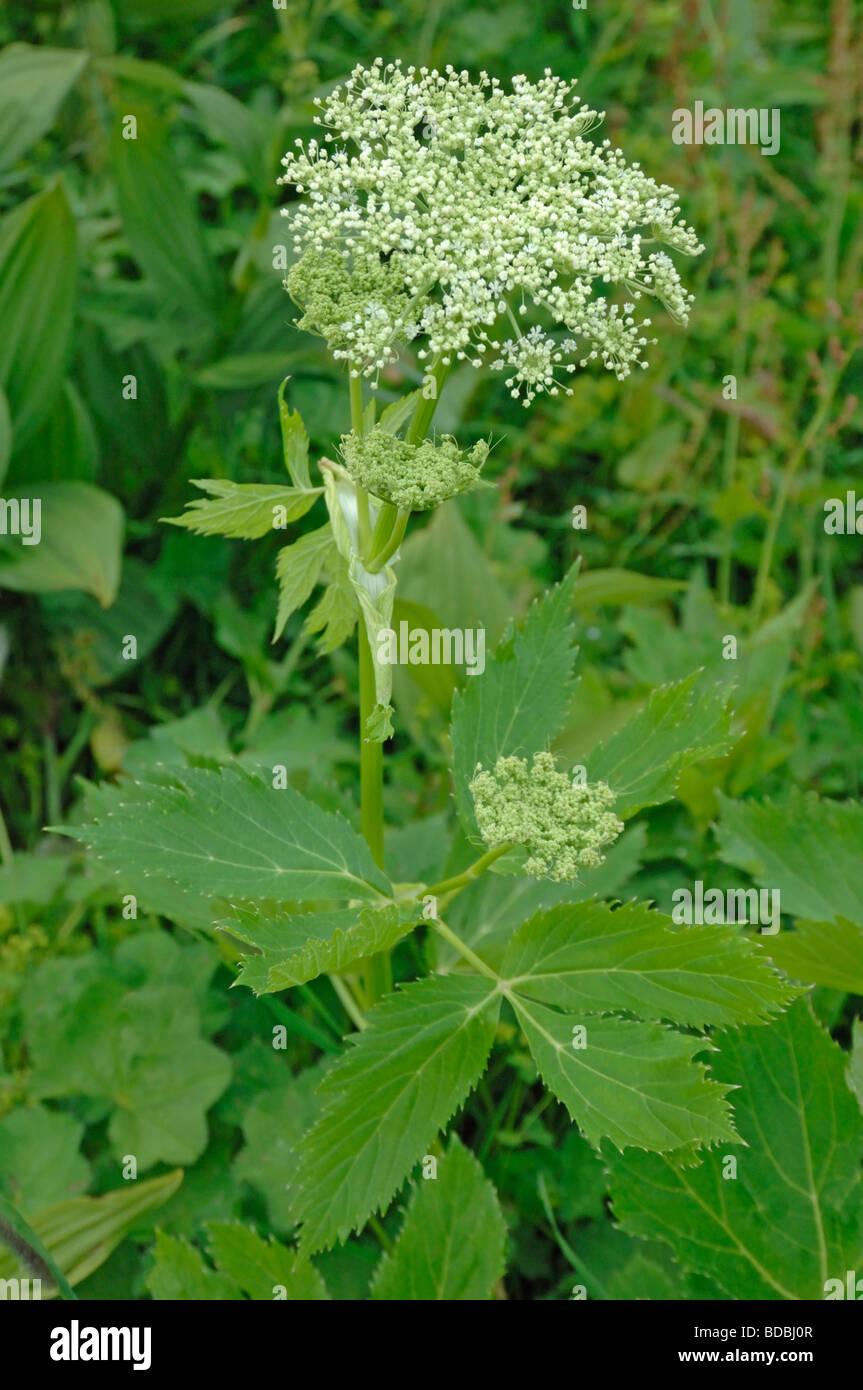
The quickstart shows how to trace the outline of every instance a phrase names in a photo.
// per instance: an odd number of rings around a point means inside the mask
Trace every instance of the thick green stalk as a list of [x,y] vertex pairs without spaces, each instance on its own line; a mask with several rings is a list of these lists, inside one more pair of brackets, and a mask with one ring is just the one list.
[[[375,861],[382,868],[384,863],[383,781],[383,747],[381,743],[368,741],[366,737],[366,722],[373,712],[376,703],[374,670],[371,651],[361,616],[358,627],[360,695],[361,829],[369,846]],[[364,984],[368,1005],[372,1004],[393,987],[388,953],[382,953],[370,959],[364,973]]]

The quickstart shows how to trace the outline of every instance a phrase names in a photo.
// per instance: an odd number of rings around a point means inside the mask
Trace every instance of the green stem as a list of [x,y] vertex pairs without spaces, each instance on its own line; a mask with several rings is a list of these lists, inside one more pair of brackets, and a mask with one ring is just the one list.
[[391,535],[393,527],[397,520],[398,510],[394,505],[388,502],[383,502],[380,507],[368,549],[365,553],[369,562],[383,549]]
[[793,479],[801,463],[821,429],[830,411],[838,375],[834,372],[830,377],[820,405],[810,422],[798,446],[792,453],[785,468],[773,506],[760,554],[752,607],[752,621],[753,629],[758,626],[766,601],[767,585],[769,581],[776,539]]
[[440,360],[435,364],[431,374],[436,384],[435,395],[429,398],[422,397],[416,407],[405,437],[406,442],[410,444],[417,444],[425,437],[438,403],[444,382],[451,369],[451,364],[444,365]]
[[450,895],[460,891],[481,876],[490,866],[494,862],[512,849],[513,845],[507,842],[489,850],[460,874],[435,884],[425,890],[425,894],[435,896]]
[[399,509],[389,539],[380,551],[372,550],[372,555],[366,566],[367,570],[371,573],[378,573],[395,553],[403,541],[409,518],[411,514],[410,510]]
[[497,973],[483,962],[467,945],[438,918],[430,918],[429,922],[433,929],[450,944],[457,953],[480,974],[494,981],[504,994],[508,993],[505,983]]
[[[360,704],[361,829],[376,863],[383,868],[384,860],[383,786],[383,749],[381,743],[366,739],[366,723],[374,711],[376,700],[374,669],[371,650],[362,617],[358,625]],[[380,953],[369,961],[364,974],[364,985],[368,1004],[373,1004],[393,987],[389,953]]]
[[[350,364],[348,368],[351,426],[354,433],[360,435],[364,433],[362,386],[362,377],[353,375],[353,368]],[[370,541],[371,525],[368,493],[363,489],[357,486],[358,530],[359,550],[362,557],[370,553]]]

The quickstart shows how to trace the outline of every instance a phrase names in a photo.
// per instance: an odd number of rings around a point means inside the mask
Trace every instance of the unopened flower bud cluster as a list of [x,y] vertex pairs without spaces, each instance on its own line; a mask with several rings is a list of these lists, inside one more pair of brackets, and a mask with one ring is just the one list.
[[605,860],[599,849],[617,838],[625,826],[611,810],[616,794],[603,782],[581,785],[573,784],[565,773],[556,771],[552,754],[541,752],[534,755],[532,763],[514,756],[499,758],[491,771],[478,767],[470,784],[478,827],[485,843],[491,847],[506,843],[524,846],[530,854],[523,867],[528,875],[562,881],[577,877],[578,869],[597,867]]
[[465,454],[460,453],[456,439],[446,435],[435,444],[430,438],[415,446],[377,427],[362,436],[354,432],[342,437],[342,453],[345,466],[357,484],[376,497],[382,498],[405,510],[426,510],[474,487],[479,481],[479,471],[488,454],[488,445],[482,440]]
[[[376,61],[370,69],[359,67],[320,104],[323,138],[286,155],[284,178],[306,197],[283,212],[292,218],[295,251],[301,260],[288,281],[308,323],[327,338],[334,355],[371,376],[397,356],[400,344],[417,341],[417,356],[446,364],[463,360],[507,373],[509,389],[529,402],[538,391],[558,392],[558,374],[597,359],[621,378],[645,361],[649,318],[637,318],[638,300],[657,297],[676,320],[685,324],[691,302],[671,259],[658,243],[689,255],[702,250],[692,229],[680,220],[675,190],[656,183],[610,144],[585,138],[602,118],[575,97],[575,84],[546,73],[537,83],[516,76],[509,91],[483,73],[473,82],[466,71],[417,69]],[[543,319],[524,332],[522,315]]]

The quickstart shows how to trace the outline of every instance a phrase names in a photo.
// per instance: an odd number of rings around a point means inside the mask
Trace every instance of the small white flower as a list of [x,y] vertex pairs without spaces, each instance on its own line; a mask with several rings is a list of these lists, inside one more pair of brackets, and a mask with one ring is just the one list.
[[[656,240],[688,255],[701,251],[694,232],[680,220],[675,190],[655,183],[605,140],[596,145],[585,137],[603,118],[576,99],[575,85],[547,73],[536,84],[519,75],[508,92],[484,73],[473,83],[466,72],[406,68],[376,60],[371,69],[358,68],[320,104],[325,137],[284,156],[285,178],[305,194],[304,204],[291,210],[298,263],[288,284],[304,310],[304,325],[324,333],[335,356],[371,375],[397,357],[400,344],[416,340],[419,360],[466,361],[509,373],[506,384],[528,404],[538,392],[561,389],[556,373],[596,359],[620,377],[645,361],[642,349],[651,343],[634,314],[644,294],[658,298],[676,320],[685,324],[691,301],[668,254],[645,249]],[[526,314],[543,320],[523,334],[518,321]],[[612,299],[621,287],[634,302],[621,308]],[[500,341],[502,316],[513,336]]]

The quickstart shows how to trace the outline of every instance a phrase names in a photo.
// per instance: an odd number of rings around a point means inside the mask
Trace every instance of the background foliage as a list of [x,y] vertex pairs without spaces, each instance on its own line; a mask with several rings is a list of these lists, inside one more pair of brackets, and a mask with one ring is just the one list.
[[[402,1273],[371,1231],[318,1258],[299,1283],[282,1244],[293,1229],[283,1187],[288,1151],[315,1113],[314,1087],[348,1024],[326,979],[281,997],[228,991],[236,956],[212,934],[209,910],[142,882],[138,919],[124,919],[111,878],[42,828],[83,817],[77,780],[172,766],[286,767],[293,786],[357,824],[356,663],[352,644],[330,652],[295,613],[274,645],[276,543],[206,539],[157,524],[182,510],[193,478],[283,482],[276,390],[285,375],[318,454],[348,427],[347,392],[315,340],[297,332],[275,249],[290,242],[275,183],[283,151],[310,131],[313,97],[373,56],[511,74],[574,76],[628,156],[674,186],[707,251],[687,272],[697,301],[688,331],[664,323],[651,368],[627,383],[585,371],[572,393],[522,411],[495,377],[456,371],[435,418],[439,430],[498,441],[485,470],[498,487],[450,503],[409,539],[400,570],[400,612],[415,621],[486,629],[490,643],[582,554],[574,602],[579,673],[554,746],[561,759],[581,764],[663,685],[692,677],[696,704],[719,684],[730,697],[734,746],[723,757],[705,740],[674,766],[677,800],[639,811],[605,869],[599,893],[671,906],[671,891],[692,882],[778,885],[799,929],[775,941],[774,960],[814,992],[779,1023],[728,1035],[712,1068],[724,1083],[743,1083],[738,1129],[772,1123],[789,1192],[764,1179],[779,1227],[793,1209],[797,1137],[818,1087],[836,1103],[815,1115],[837,1213],[859,1208],[860,1113],[843,1073],[863,981],[860,902],[863,606],[859,537],[824,533],[823,502],[854,489],[863,454],[857,349],[861,327],[860,46],[852,0],[818,6],[797,0],[618,0],[581,9],[548,0],[508,0],[492,9],[466,0],[215,4],[208,0],[7,4],[0,27],[0,477],[4,496],[42,496],[46,542],[27,551],[0,536],[3,821],[0,890],[0,1189],[45,1233],[58,1203],[117,1194],[108,1205],[76,1207],[100,1257],[81,1257],[79,1293],[95,1297],[269,1297],[274,1282],[296,1297],[362,1297],[435,1296],[418,1253]],[[597,1156],[542,1087],[513,1021],[500,1025],[490,1070],[467,1104],[443,1161],[453,1174],[452,1211],[483,1212],[485,1267],[464,1271],[445,1297],[565,1298],[576,1281],[594,1298],[818,1297],[811,1262],[773,1247],[740,1266],[726,1230],[697,1236],[685,1202],[710,1205],[710,1173],[664,1172],[660,1156]],[[391,874],[427,878],[462,867],[446,759],[454,675],[434,667],[394,671],[397,727],[386,790]],[[673,145],[670,112],[694,103],[781,110],[781,151]],[[493,878],[459,898],[451,925],[492,945],[540,905]],[[789,1119],[776,1081],[791,1054],[802,1069],[800,1102]],[[729,1225],[752,1249],[762,1242],[744,1192]],[[132,1151],[143,1176],[120,1209],[119,1167]],[[398,977],[412,979],[423,965],[409,943],[396,955]],[[421,1184],[405,1223],[406,1251],[423,1221]],[[415,382],[407,367],[384,380],[394,394]],[[289,1029],[285,1052],[269,1045],[274,1023]],[[574,505],[587,506],[588,530],[572,529]],[[738,636],[738,659],[722,659],[725,635]],[[122,659],[128,633],[137,635],[138,660]],[[386,1245],[403,1222],[398,1209],[387,1218]]]

